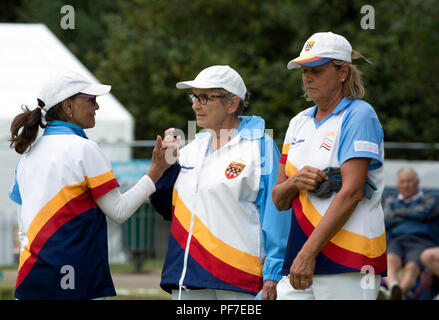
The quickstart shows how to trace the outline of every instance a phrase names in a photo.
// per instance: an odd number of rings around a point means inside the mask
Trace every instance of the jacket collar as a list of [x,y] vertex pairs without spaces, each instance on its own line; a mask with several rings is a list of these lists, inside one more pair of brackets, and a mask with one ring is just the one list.
[[68,134],[72,134],[88,139],[87,135],[86,134],[82,128],[76,125],[71,123],[58,120],[54,120],[49,123],[44,132],[43,135],[47,135]]
[[[261,117],[257,116],[238,116],[241,122],[237,129],[237,130],[231,140],[235,140],[236,137],[239,136],[238,141],[242,138],[249,139],[259,139],[263,137],[265,128],[265,121]],[[206,130],[195,135],[196,139],[201,139],[210,138],[210,132]]]

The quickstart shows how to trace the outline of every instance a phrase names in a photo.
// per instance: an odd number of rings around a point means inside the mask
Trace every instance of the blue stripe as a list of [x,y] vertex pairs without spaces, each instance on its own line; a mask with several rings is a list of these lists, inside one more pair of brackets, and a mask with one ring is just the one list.
[[[282,270],[282,275],[285,276],[290,273],[290,268],[295,258],[305,242],[309,239],[308,238],[301,228],[294,213],[293,212],[291,226],[286,252],[284,263]],[[358,272],[358,269],[351,268],[344,266],[338,264],[328,258],[321,252],[316,256],[316,264],[314,274],[333,274],[354,272]]]
[[[247,293],[255,295],[256,293],[229,284],[214,276],[206,270],[194,259],[189,254],[187,262],[187,269],[183,284],[185,286],[189,288],[211,289],[215,289],[233,291]],[[184,251],[171,233],[168,244],[168,249],[164,264],[160,285],[162,289],[171,294],[172,289],[178,289],[178,286],[183,269]]]
[[[38,259],[29,273],[15,292],[15,298],[22,300],[76,300],[91,299],[116,295],[111,276],[108,261],[107,226],[105,215],[99,209],[93,208],[85,212],[62,225],[45,243],[38,254]],[[73,266],[74,274],[74,289],[66,289],[61,286],[62,278],[72,273],[61,273],[62,266]]]
[[302,63],[304,62],[295,62],[298,64],[309,67],[315,67],[320,66],[327,63],[332,60],[334,59],[330,58],[320,58],[320,59],[308,62]]

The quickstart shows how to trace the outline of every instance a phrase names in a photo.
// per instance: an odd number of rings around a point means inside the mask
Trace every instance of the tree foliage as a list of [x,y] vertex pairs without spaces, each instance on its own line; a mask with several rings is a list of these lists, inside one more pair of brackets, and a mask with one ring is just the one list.
[[116,97],[126,106],[136,119],[136,139],[150,139],[172,126],[187,132],[187,121],[194,119],[193,111],[185,96],[187,92],[175,88],[176,82],[193,79],[203,68],[216,64],[229,64],[242,75],[251,94],[250,105],[245,114],[258,114],[266,120],[268,128],[273,128],[275,139],[283,139],[289,120],[297,113],[311,104],[303,99],[300,72],[287,70],[286,65],[289,60],[298,56],[306,39],[315,32],[330,31],[344,35],[358,51],[371,60],[372,64],[359,62],[358,66],[363,72],[367,92],[365,99],[375,107],[384,129],[386,141],[412,142],[416,141],[431,142],[439,141],[439,108],[439,64],[436,56],[439,48],[439,7],[436,0],[367,1],[375,9],[375,29],[361,29],[360,22],[364,15],[360,11],[365,1],[315,0],[302,1],[272,0],[166,0],[96,1],[72,1],[77,17],[75,30],[62,30],[59,25],[61,0],[22,0],[17,21],[43,22],[104,82],[111,83]]

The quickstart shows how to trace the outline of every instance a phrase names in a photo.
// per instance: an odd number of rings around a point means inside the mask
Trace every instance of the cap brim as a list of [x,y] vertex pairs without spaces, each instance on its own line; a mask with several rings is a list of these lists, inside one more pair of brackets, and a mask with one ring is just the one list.
[[209,83],[202,81],[204,82],[194,80],[190,81],[179,82],[176,84],[176,88],[181,89],[196,88],[201,89],[205,89],[218,88],[218,84],[213,84]]
[[111,89],[111,86],[109,85],[97,84],[93,84],[91,85],[85,89],[80,91],[81,93],[97,96],[103,95],[109,93]]
[[330,58],[327,58],[311,56],[306,56],[308,57],[299,57],[290,61],[287,65],[288,70],[289,69],[293,69],[298,68],[301,66],[314,67],[319,66],[325,64],[330,61],[334,59]]

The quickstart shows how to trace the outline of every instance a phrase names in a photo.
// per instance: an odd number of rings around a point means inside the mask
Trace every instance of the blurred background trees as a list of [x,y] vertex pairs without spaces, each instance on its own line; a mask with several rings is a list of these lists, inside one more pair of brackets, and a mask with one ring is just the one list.
[[[290,1],[284,0],[191,0],[69,1],[76,11],[75,30],[63,30],[60,26],[62,0],[22,0],[18,1],[1,1],[0,22],[45,23],[61,40],[102,82],[113,84],[112,92],[136,118],[136,140],[152,139],[169,127],[175,127],[187,132],[187,120],[194,120],[193,112],[186,96],[188,92],[175,89],[176,82],[193,79],[203,68],[216,64],[228,64],[241,74],[251,94],[250,106],[245,113],[260,115],[267,121],[267,128],[274,128],[274,138],[282,141],[290,119],[297,113],[313,103],[303,100],[300,72],[287,70],[286,65],[289,60],[298,56],[306,39],[315,32],[330,31],[344,35],[355,49],[371,60],[372,64],[357,62],[363,72],[367,91],[365,99],[375,107],[383,126],[386,141],[439,143],[439,64],[437,56],[439,49],[439,3],[435,0],[355,1],[327,0]],[[361,29],[360,22],[362,17],[361,6],[368,4],[375,9],[375,29]],[[435,156],[426,152],[426,158]]]

